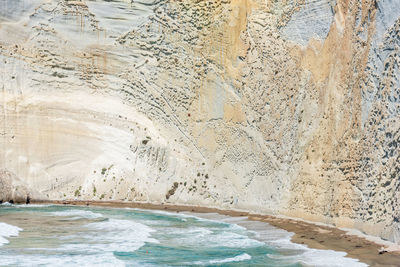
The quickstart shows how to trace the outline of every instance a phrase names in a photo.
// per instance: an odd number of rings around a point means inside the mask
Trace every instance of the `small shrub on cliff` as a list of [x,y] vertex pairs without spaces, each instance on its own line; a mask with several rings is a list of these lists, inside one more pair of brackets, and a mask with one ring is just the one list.
[[77,189],[74,194],[76,196],[74,197],[79,197],[80,196],[80,192],[79,189]]

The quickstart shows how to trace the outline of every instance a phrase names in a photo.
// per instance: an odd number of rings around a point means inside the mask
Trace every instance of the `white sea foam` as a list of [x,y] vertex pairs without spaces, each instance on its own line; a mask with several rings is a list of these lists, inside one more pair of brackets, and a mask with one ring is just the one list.
[[13,207],[18,208],[38,208],[49,207],[53,205],[45,204],[16,204],[18,205],[13,205]]
[[307,266],[326,267],[364,267],[369,265],[360,262],[356,259],[344,257],[347,255],[345,252],[341,252],[329,250],[320,250],[307,248],[303,252],[296,255],[268,255],[269,258],[274,259],[281,260],[281,262],[285,262],[287,264],[292,264],[299,263],[303,264]]
[[247,235],[243,234],[236,233],[232,232],[224,231],[216,235],[211,235],[208,241],[212,245],[217,246],[221,246],[235,248],[246,248],[262,246],[264,245],[264,243],[254,239],[248,237]]
[[252,221],[247,221],[242,223],[247,229],[255,230],[257,237],[268,245],[284,252],[280,255],[275,254],[267,256],[273,259],[277,259],[286,264],[293,264],[300,263],[309,266],[332,267],[340,267],[344,266],[355,267],[363,267],[368,265],[361,263],[356,259],[344,257],[348,254],[344,252],[329,250],[312,249],[302,244],[293,243],[291,239],[294,233],[288,232],[282,229],[277,228],[262,222]]
[[[246,220],[248,217],[232,217],[223,215],[216,213],[206,213],[182,212],[178,213],[169,211],[155,210],[149,210],[137,208],[133,208],[132,210],[134,210],[151,213],[175,217],[185,222],[189,219],[193,219],[197,221],[204,222],[208,222],[213,224],[217,224],[229,226],[232,230],[245,230],[247,229],[235,223],[231,223],[228,218],[232,218],[236,221]],[[130,209],[132,208],[125,208]],[[227,219],[227,221],[224,220]]]
[[[34,265],[55,266],[126,266],[125,262],[117,258],[114,254],[116,252],[132,252],[138,249],[147,242],[159,243],[158,241],[150,237],[151,233],[155,230],[143,224],[128,220],[114,219],[107,219],[100,222],[95,222],[83,225],[79,234],[74,233],[68,236],[74,243],[65,243],[58,247],[54,248],[38,248],[30,249],[29,257],[23,254],[15,255],[9,255],[5,254],[0,256],[0,266],[30,266]],[[55,216],[75,216],[76,212],[66,211]],[[46,255],[33,252],[41,250],[46,251]],[[139,262],[133,266],[144,266]],[[90,215],[90,213],[83,213],[79,215]],[[1,223],[0,225],[0,231],[4,229]],[[10,233],[15,235],[15,231]]]
[[133,208],[132,210],[137,211],[156,214],[163,215],[165,215],[169,217],[175,217],[181,219],[182,221],[186,221],[187,218],[189,218],[202,219],[194,216],[188,215],[181,213],[158,210],[149,210],[137,208]]
[[22,255],[2,255],[0,258],[0,265],[3,266],[78,266],[82,267],[97,266],[114,266],[118,267],[127,266],[124,262],[114,257],[113,253],[101,253],[103,254],[79,255],[49,255],[31,254],[27,257]]
[[[277,248],[279,251],[283,252],[280,256],[279,254],[267,255],[272,259],[276,259],[285,264],[294,264],[299,263],[308,266],[333,267],[346,266],[363,267],[368,265],[360,262],[356,259],[345,257],[347,254],[343,252],[328,250],[311,249],[306,246],[301,244],[294,243],[290,240],[295,233],[288,232],[282,229],[277,228],[263,222],[244,220],[243,217],[229,217],[217,215],[212,214],[215,219],[219,219],[229,223],[235,223],[255,234],[256,239],[271,247]],[[232,246],[236,245],[240,248],[239,240],[235,234],[236,233],[229,233],[221,238],[217,237],[214,241],[219,243],[222,242],[226,242],[225,245]],[[254,245],[256,245],[251,238],[243,239],[243,243],[241,245],[244,247]],[[206,215],[206,219],[211,217]]]
[[0,204],[0,206],[12,206],[14,208],[24,208],[41,207],[47,207],[52,205],[44,204],[12,204],[8,202],[3,202],[5,203]]
[[235,257],[223,259],[221,260],[212,260],[208,263],[212,264],[216,264],[232,262],[236,262],[240,261],[249,260],[251,259],[251,256],[246,253],[239,255]]
[[89,229],[88,233],[80,235],[79,238],[84,239],[84,241],[76,244],[66,244],[56,250],[73,251],[78,251],[82,250],[93,253],[101,251],[106,252],[132,252],[143,246],[146,242],[159,243],[156,239],[150,237],[151,233],[155,231],[151,228],[143,224],[128,220],[110,219],[105,221],[92,223],[85,226]]
[[5,238],[16,236],[18,236],[20,231],[24,230],[16,226],[11,225],[6,223],[0,222],[0,246],[3,246],[1,245],[6,244],[10,242]]
[[266,245],[264,243],[254,239],[248,237],[245,232],[236,232],[224,231],[223,229],[215,228],[189,227],[191,228],[171,228],[169,233],[174,235],[175,237],[170,238],[169,242],[172,243],[188,246],[217,247],[242,248],[246,248],[255,247]]
[[[278,253],[267,256],[280,264],[301,264],[309,266],[356,266],[367,266],[355,259],[345,257],[347,253],[328,250],[311,249],[303,245],[291,242],[292,233],[274,227],[262,222],[249,221],[242,218],[220,217],[212,213],[201,221],[206,221],[206,224],[189,223],[174,222],[166,228],[163,224],[157,226],[149,225],[144,221],[139,221],[110,218],[88,210],[72,209],[68,210],[50,213],[51,215],[64,217],[68,219],[85,218],[92,219],[101,217],[105,220],[85,224],[84,220],[78,229],[73,234],[66,236],[68,241],[53,249],[46,248],[45,251],[54,251],[46,256],[42,254],[30,254],[29,258],[22,255],[11,255],[5,254],[0,256],[0,265],[15,265],[19,266],[40,265],[91,266],[96,265],[123,266],[124,262],[116,258],[114,252],[132,252],[137,250],[148,242],[153,243],[159,243],[157,239],[152,238],[153,228],[160,228],[161,233],[166,230],[168,244],[177,244],[192,247],[214,248],[218,247],[239,248],[259,247],[266,245],[276,249]],[[201,265],[223,264],[231,262],[251,260],[251,256],[243,251],[237,251],[239,255],[232,257],[201,260],[195,263]],[[16,236],[23,229],[0,222],[0,246],[8,242],[7,237]],[[195,216],[165,212],[156,212],[170,216],[172,215],[187,219]],[[136,263],[142,266],[143,262]]]
[[246,253],[244,253],[237,256],[229,258],[221,259],[217,259],[206,261],[198,261],[193,264],[200,265],[219,264],[233,262],[238,262],[248,260],[252,259],[251,258],[251,256]]
[[54,216],[71,217],[67,219],[70,220],[75,220],[84,218],[87,219],[92,219],[99,218],[103,217],[103,215],[99,213],[95,213],[91,211],[86,210],[72,209],[71,210],[59,211],[55,212],[51,212],[50,215]]
[[265,245],[264,243],[252,238],[248,237],[246,228],[238,225],[216,219],[220,219],[220,217],[228,217],[214,213],[207,213],[199,214],[204,217],[198,217],[196,213],[175,213],[164,211],[137,209],[133,209],[140,211],[157,214],[177,217],[181,219],[194,219],[197,221],[208,223],[203,227],[175,227],[171,226],[168,233],[174,235],[169,239],[169,243],[180,244],[180,245],[191,246],[218,247],[243,248],[256,247]]
[[194,240],[198,240],[199,237],[203,237],[209,235],[213,233],[212,231],[206,228],[200,227],[191,227],[187,228],[172,228],[170,229],[170,233],[173,233],[175,236],[180,237],[184,235],[194,239]]
[[299,261],[304,264],[313,266],[336,267],[342,267],[346,266],[351,267],[364,267],[369,265],[360,262],[356,259],[345,257],[348,253],[329,250],[324,250],[308,249],[305,253],[301,255],[301,259]]
[[[281,238],[267,242],[266,243],[276,248],[283,250],[292,251],[294,255],[267,255],[271,258],[276,259],[280,259],[288,263],[300,263],[311,266],[332,267],[340,267],[344,266],[355,267],[363,267],[368,265],[360,262],[356,259],[345,257],[348,253],[337,251],[329,250],[311,249],[304,245],[291,242],[291,237],[294,233],[287,233],[286,238]],[[285,230],[276,229],[281,232]]]
[[[156,214],[165,215],[169,217],[175,217],[185,221],[189,218],[204,222],[209,222],[221,224],[230,224],[224,222],[220,220],[216,220],[213,218],[207,218],[207,216],[223,216],[216,213],[203,213],[185,212],[185,211],[177,213],[177,212],[158,210],[149,210],[137,208],[133,208],[132,210],[135,210],[150,213]],[[198,214],[202,215],[204,216],[197,216]],[[230,225],[234,226],[236,225],[232,224]]]

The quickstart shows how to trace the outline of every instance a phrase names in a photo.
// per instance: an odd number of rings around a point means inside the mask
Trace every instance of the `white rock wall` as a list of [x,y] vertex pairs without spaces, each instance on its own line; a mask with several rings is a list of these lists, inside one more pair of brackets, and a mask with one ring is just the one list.
[[287,215],[354,228],[398,242],[399,172],[399,17],[396,1],[383,0],[351,1],[306,1],[216,0],[190,1],[132,1],[0,0],[0,139],[0,169],[17,177],[26,188],[50,199],[82,199],[163,202],[233,208]]

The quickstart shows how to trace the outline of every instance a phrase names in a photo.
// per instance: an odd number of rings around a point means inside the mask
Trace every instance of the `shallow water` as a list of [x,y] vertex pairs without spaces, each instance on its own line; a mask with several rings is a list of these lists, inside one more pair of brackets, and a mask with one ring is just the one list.
[[309,249],[302,245],[290,243],[291,233],[273,227],[265,223],[248,221],[244,218],[229,217],[216,214],[170,213],[162,211],[153,211],[134,209],[126,209],[46,205],[0,205],[0,265],[25,266],[78,266],[249,266],[365,266],[356,260],[344,257],[345,253],[339,252]]

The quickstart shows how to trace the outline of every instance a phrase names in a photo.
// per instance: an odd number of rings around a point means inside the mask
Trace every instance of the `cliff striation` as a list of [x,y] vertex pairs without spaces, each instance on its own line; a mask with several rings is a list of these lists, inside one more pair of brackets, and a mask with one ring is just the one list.
[[209,0],[77,1],[55,0],[0,0],[0,182],[14,178],[41,198],[140,201],[210,206],[286,215],[353,228],[400,244],[400,9],[396,0],[273,0]]

